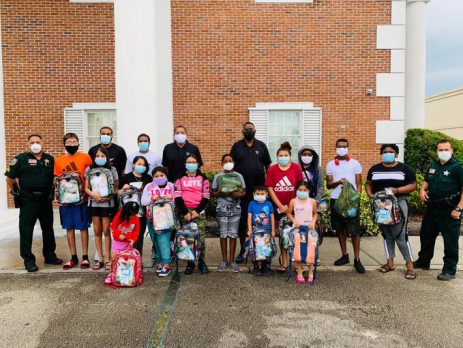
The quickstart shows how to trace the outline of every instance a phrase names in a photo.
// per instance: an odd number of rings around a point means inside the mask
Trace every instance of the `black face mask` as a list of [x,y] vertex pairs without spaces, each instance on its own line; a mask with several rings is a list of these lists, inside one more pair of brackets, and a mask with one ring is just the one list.
[[78,150],[79,146],[77,145],[73,145],[71,146],[65,146],[66,151],[70,154],[72,155],[76,153]]
[[248,130],[244,131],[243,130],[243,134],[246,140],[250,140],[254,139],[256,131]]

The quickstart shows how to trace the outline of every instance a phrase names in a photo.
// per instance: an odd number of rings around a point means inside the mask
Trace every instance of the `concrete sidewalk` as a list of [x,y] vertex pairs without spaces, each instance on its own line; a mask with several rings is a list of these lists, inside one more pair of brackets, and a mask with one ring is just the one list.
[[[22,259],[19,254],[19,232],[10,226],[9,233],[0,233],[0,272],[5,273],[25,272]],[[363,237],[361,244],[361,260],[367,270],[375,270],[385,261],[382,237]],[[352,270],[353,264],[353,250],[349,241],[348,248],[351,259],[351,265],[337,267],[333,266],[333,261],[340,257],[340,250],[337,238],[324,238],[323,244],[320,248],[320,255],[321,265],[319,270],[327,269],[332,270]],[[37,259],[37,265],[41,272],[59,272],[63,271],[61,266],[49,266],[43,264],[41,233],[40,228],[37,224],[34,233],[33,251]],[[66,233],[59,224],[59,216],[55,211],[55,232],[57,248],[57,255],[64,260],[68,260],[70,256],[67,244]],[[212,237],[207,239],[207,256],[206,260],[211,270],[215,270],[217,265],[221,262],[221,256],[219,238]],[[439,236],[436,243],[435,253],[431,269],[441,269],[443,262],[443,238]],[[151,240],[145,236],[144,247],[144,263],[148,262],[150,258]],[[419,236],[411,236],[410,239],[415,259],[419,250],[420,245]],[[90,229],[89,255],[92,259],[95,252],[95,246],[92,229]],[[400,268],[405,262],[396,247],[396,263]],[[81,256],[80,233],[76,234],[76,241],[79,259]],[[77,268],[65,272],[94,272],[90,270],[81,270]],[[463,237],[460,237],[460,250],[463,250]],[[459,269],[463,270],[463,258],[459,263]],[[278,260],[276,257],[273,262],[275,268],[278,264]]]

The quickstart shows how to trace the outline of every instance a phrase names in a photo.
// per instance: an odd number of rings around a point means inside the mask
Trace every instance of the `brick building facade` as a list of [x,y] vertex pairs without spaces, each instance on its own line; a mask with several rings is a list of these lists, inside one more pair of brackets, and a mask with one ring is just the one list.
[[62,153],[61,137],[66,130],[73,130],[83,137],[83,150],[96,141],[92,129],[109,120],[117,129],[117,142],[131,152],[136,148],[135,136],[143,129],[153,137],[153,148],[159,151],[171,138],[172,126],[177,123],[187,126],[190,140],[199,146],[205,158],[205,170],[218,169],[220,158],[240,136],[241,125],[248,119],[258,120],[258,136],[277,142],[286,134],[269,118],[285,120],[285,113],[299,126],[286,130],[299,145],[312,139],[320,144],[310,144],[322,149],[323,164],[334,156],[334,141],[339,137],[347,137],[351,142],[351,153],[367,167],[378,160],[378,143],[387,141],[403,143],[404,71],[405,0],[315,0],[295,3],[289,0],[277,3],[261,0],[164,0],[160,1],[134,0],[130,2],[103,0],[2,0],[0,5],[4,110],[5,163],[24,148],[28,133],[42,133],[48,151],[55,155]]

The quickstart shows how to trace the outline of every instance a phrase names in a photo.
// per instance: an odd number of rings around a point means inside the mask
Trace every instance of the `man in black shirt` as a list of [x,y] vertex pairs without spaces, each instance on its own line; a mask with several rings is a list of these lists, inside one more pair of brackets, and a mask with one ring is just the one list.
[[247,229],[247,208],[249,203],[253,198],[253,188],[256,186],[263,186],[265,183],[265,173],[271,163],[270,155],[267,147],[265,143],[255,138],[256,131],[254,124],[250,122],[246,122],[243,126],[243,138],[233,144],[230,152],[235,162],[235,170],[243,176],[246,186],[246,196],[241,199],[241,216],[239,229],[239,233],[241,248],[240,252],[235,261],[239,263],[244,262],[244,255],[245,251],[243,247],[246,239]]
[[122,178],[124,174],[124,170],[126,165],[127,159],[126,153],[124,149],[120,146],[114,143],[112,143],[113,131],[110,127],[106,126],[100,129],[100,139],[101,143],[94,146],[89,149],[88,153],[93,159],[97,150],[101,147],[107,150],[109,154],[111,165],[115,167],[117,171],[120,178]]
[[170,182],[174,182],[177,178],[185,173],[185,161],[187,156],[191,154],[195,155],[198,160],[198,167],[204,166],[198,146],[192,144],[187,141],[187,132],[184,126],[178,125],[174,130],[174,142],[166,145],[164,148],[162,158],[162,165],[168,169],[168,178]]

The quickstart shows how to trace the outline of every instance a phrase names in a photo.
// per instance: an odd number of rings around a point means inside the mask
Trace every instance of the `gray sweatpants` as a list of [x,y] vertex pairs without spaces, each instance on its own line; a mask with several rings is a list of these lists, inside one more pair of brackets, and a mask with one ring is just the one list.
[[405,260],[406,261],[412,261],[413,259],[412,251],[410,243],[408,239],[407,229],[408,217],[408,206],[407,202],[404,197],[399,197],[399,205],[402,211],[403,215],[403,221],[396,225],[390,226],[380,225],[379,227],[381,231],[384,238],[384,243],[385,255],[387,259],[395,257],[395,243],[397,243],[399,249]]

